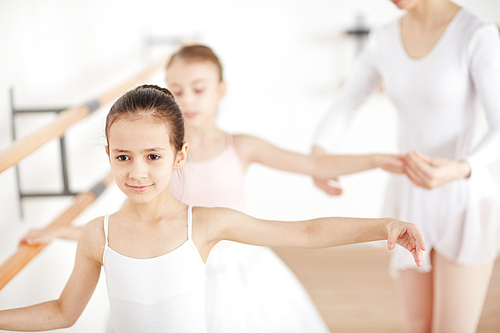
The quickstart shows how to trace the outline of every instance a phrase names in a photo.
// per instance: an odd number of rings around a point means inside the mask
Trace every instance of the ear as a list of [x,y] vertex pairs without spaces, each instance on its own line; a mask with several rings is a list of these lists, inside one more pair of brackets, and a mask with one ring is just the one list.
[[187,158],[188,148],[189,148],[187,143],[184,143],[180,151],[177,152],[176,155],[174,162],[173,169],[176,170],[181,169],[185,162]]
[[106,154],[108,155],[108,159],[110,159],[109,145],[108,144],[105,148]]
[[226,94],[227,86],[226,82],[223,80],[219,82],[218,87],[218,96],[219,100],[222,100]]

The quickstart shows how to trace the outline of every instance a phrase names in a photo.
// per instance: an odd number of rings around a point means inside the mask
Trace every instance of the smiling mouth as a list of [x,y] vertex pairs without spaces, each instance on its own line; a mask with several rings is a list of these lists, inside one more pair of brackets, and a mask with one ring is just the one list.
[[152,185],[147,185],[137,186],[127,185],[131,190],[137,193],[142,193],[148,190]]

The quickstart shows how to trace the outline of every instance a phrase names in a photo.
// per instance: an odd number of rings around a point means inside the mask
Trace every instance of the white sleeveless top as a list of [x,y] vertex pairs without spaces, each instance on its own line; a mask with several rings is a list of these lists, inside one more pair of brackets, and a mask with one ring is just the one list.
[[140,259],[128,257],[118,253],[108,246],[108,214],[104,220],[104,228],[106,241],[103,257],[103,264],[106,275],[107,290],[111,309],[111,320],[116,333],[131,332],[173,332],[206,333],[205,318],[205,265],[192,239],[192,206],[188,207],[188,239],[177,248],[163,255],[154,258]]

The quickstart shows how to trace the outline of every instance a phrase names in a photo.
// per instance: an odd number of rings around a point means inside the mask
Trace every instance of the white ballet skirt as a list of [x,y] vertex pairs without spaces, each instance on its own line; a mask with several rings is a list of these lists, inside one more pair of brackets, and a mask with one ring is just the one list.
[[[221,241],[211,250],[205,266],[206,274],[206,320],[208,333],[325,333],[329,330],[304,287],[282,260],[268,247],[254,246],[228,241]],[[174,196],[185,203],[192,205],[211,207],[226,207],[244,211],[244,169],[232,143],[232,137],[228,135],[228,146],[224,151],[212,159],[200,162],[187,162],[180,172],[173,174],[169,188]]]
[[208,332],[240,332],[244,333],[291,332],[330,332],[311,300],[309,295],[300,282],[282,260],[268,247],[255,246],[226,241],[217,244],[210,254],[206,267],[206,307]]
[[[363,52],[357,60],[353,72],[332,108],[321,124],[315,138],[315,144],[332,153],[355,112],[381,81],[399,116],[399,145],[401,154],[414,150],[429,156],[445,158],[457,161],[464,160],[469,162],[472,172],[469,178],[451,182],[432,190],[423,189],[414,185],[403,175],[390,175],[383,215],[415,223],[423,231],[427,247],[422,267],[417,268],[411,254],[399,246],[393,251],[390,267],[393,275],[400,269],[413,268],[423,271],[431,271],[430,250],[434,249],[447,259],[461,265],[478,265],[493,260],[500,250],[500,198],[497,186],[486,166],[500,157],[500,40],[497,26],[486,22],[466,9],[460,9],[450,23],[433,49],[423,58],[413,59],[408,56],[401,39],[399,19],[373,31]],[[488,123],[488,131],[474,147],[473,141],[479,107],[481,101]]]

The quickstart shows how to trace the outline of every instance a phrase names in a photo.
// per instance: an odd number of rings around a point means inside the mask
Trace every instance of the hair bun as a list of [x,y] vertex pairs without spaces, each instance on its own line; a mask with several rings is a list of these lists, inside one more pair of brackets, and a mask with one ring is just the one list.
[[141,85],[135,88],[135,90],[146,89],[153,89],[159,91],[160,91],[174,99],[174,97],[173,95],[168,89],[160,87],[156,85],[146,84],[142,85]]

